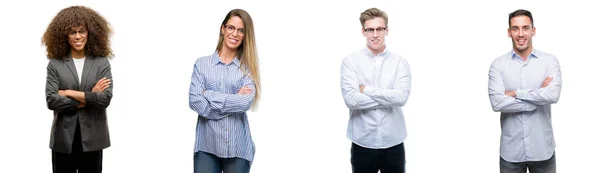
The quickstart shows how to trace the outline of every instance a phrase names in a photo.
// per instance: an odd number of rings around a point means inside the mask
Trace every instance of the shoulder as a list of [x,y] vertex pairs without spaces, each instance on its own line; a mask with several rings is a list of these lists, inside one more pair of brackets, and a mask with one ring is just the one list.
[[558,61],[558,59],[552,54],[537,50],[535,50],[536,52],[536,56],[537,54],[538,58],[550,61]]
[[211,54],[212,55],[203,56],[196,59],[195,64],[196,65],[203,65],[210,64],[211,60],[213,55]]
[[354,52],[353,52],[346,56],[343,60],[344,63],[354,61],[352,60],[358,58],[362,57],[365,57],[364,52],[363,50],[358,50]]
[[394,62],[398,63],[399,64],[408,64],[407,60],[403,57],[399,55],[394,53],[395,52],[388,51],[387,54],[388,52],[387,58],[388,58]]
[[492,66],[497,66],[503,64],[505,62],[507,62],[511,60],[512,56],[512,52],[508,52],[508,53],[502,55],[497,57],[497,58],[494,59],[491,65]]

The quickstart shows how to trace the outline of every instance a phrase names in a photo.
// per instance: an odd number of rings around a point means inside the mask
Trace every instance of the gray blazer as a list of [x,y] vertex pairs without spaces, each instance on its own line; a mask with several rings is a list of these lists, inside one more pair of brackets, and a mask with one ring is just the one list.
[[[72,58],[70,56],[61,60],[51,59],[47,67],[46,98],[48,108],[54,111],[54,119],[52,123],[50,142],[50,147],[54,152],[71,153],[77,119],[79,120],[81,134],[82,146],[84,152],[104,149],[110,147],[110,142],[107,121],[106,109],[109,105],[112,97],[113,84],[110,64],[107,58],[101,57],[89,57],[85,58],[81,84],[79,84],[79,78]],[[78,108],[79,102],[73,99],[59,95],[57,91],[67,89],[85,92],[86,107]],[[101,92],[91,92],[97,81],[104,77],[111,79],[111,83],[109,87]]]

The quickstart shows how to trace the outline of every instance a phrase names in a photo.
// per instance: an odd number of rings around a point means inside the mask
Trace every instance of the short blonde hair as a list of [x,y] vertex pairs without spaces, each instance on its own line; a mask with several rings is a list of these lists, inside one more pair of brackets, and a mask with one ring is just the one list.
[[361,13],[360,20],[362,27],[364,27],[365,21],[368,20],[373,19],[377,17],[380,17],[384,19],[386,27],[388,24],[388,18],[387,14],[383,11],[377,8],[370,8]]

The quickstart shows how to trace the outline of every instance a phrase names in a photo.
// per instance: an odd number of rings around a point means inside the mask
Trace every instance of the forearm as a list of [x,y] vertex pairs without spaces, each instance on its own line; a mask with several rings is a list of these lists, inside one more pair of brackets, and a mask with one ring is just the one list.
[[207,119],[218,120],[216,119],[221,119],[227,116],[229,114],[223,114],[217,109],[212,107],[208,101],[207,99],[202,96],[197,94],[190,93],[189,98],[189,107],[193,110],[199,115],[197,116],[201,116]]
[[222,112],[244,112],[250,109],[251,105],[254,100],[254,96],[255,92],[253,90],[252,94],[243,94],[245,95],[237,94],[226,94],[218,91],[210,90],[204,90],[202,95],[209,103],[211,107]]
[[73,99],[66,97],[61,96],[57,94],[48,94],[46,97],[47,105],[48,109],[57,111],[62,112],[69,111],[73,111],[77,109],[79,104],[81,104],[79,102]]
[[381,105],[386,106],[404,106],[406,103],[408,99],[410,92],[409,90],[405,89],[384,89],[367,86],[365,86],[364,93],[364,94],[368,96]]
[[537,107],[537,106],[533,104],[502,94],[490,94],[490,100],[492,107],[495,112],[501,112],[510,113],[519,112],[532,111],[538,108]]
[[80,103],[86,104],[86,97],[84,92],[73,90],[64,90],[64,94],[65,96],[75,100]]
[[380,104],[373,99],[364,94],[357,91],[346,91],[343,95],[344,100],[346,105],[349,109],[371,109],[376,108],[387,107]]
[[110,88],[106,90],[101,92],[84,92],[84,95],[85,105],[90,106],[92,106],[102,108],[107,108],[110,104],[110,102],[112,98],[112,89]]
[[526,90],[517,90],[516,93],[516,98],[536,105],[545,105],[557,103],[559,99],[560,95],[560,87],[558,86],[554,86],[550,87],[542,88],[530,91]]

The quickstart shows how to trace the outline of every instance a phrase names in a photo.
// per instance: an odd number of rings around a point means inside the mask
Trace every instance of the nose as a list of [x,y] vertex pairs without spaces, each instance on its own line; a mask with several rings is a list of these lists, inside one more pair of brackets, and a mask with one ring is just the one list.
[[76,39],[80,39],[81,38],[81,34],[78,32],[76,33],[74,38]]
[[523,30],[521,28],[518,33],[519,38],[520,37],[523,37],[525,35]]

